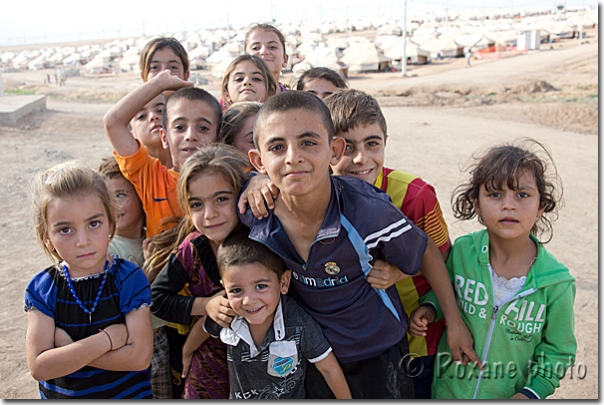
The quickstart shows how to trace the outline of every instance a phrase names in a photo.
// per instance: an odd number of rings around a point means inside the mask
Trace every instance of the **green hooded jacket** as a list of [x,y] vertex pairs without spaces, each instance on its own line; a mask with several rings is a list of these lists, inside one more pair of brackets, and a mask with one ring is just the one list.
[[[577,346],[574,331],[574,312],[573,307],[576,289],[575,281],[565,266],[559,262],[531,235],[538,248],[537,258],[529,272],[524,286],[518,294],[499,308],[495,307],[489,262],[489,238],[486,229],[460,237],[456,240],[447,261],[447,267],[461,315],[473,336],[475,350],[484,365],[483,372],[471,362],[466,366],[455,364],[448,345],[446,331],[439,344],[434,366],[434,377],[432,385],[432,397],[439,399],[467,398],[486,399],[500,399],[509,398],[524,388],[539,398],[545,398],[555,391],[568,367],[574,364]],[[434,293],[431,291],[424,296],[422,303],[433,304],[437,311],[437,320],[443,316]]]

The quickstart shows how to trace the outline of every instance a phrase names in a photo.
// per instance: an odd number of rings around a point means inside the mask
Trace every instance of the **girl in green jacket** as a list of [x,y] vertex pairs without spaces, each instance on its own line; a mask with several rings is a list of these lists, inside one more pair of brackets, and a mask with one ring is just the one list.
[[[470,169],[470,180],[456,189],[453,195],[453,208],[456,218],[467,220],[476,217],[486,229],[460,237],[455,242],[446,263],[462,316],[474,337],[476,353],[481,354],[481,364],[470,363],[468,358],[456,365],[447,344],[447,332],[442,337],[435,362],[432,389],[433,398],[534,399],[547,397],[555,391],[568,368],[574,364],[577,346],[574,331],[574,315],[575,281],[565,266],[557,261],[541,244],[551,240],[552,228],[547,214],[556,216],[561,200],[560,182],[550,154],[543,145],[533,140],[523,140],[522,146],[506,145],[491,148]],[[410,330],[411,335],[424,335],[428,323],[438,319],[441,312],[434,294],[425,294],[422,305],[411,315]],[[542,243],[537,237],[545,233],[548,237]],[[549,176],[550,163],[554,176]]]

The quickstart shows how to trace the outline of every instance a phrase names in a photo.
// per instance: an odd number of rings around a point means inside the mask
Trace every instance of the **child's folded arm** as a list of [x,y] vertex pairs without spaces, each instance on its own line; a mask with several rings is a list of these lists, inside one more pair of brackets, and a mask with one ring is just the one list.
[[63,341],[60,347],[55,346],[55,319],[34,308],[27,309],[28,317],[28,325],[26,337],[26,349],[28,367],[33,378],[39,381],[44,381],[70,374],[80,369],[93,360],[103,355],[111,349],[110,343],[103,332],[97,333],[76,342]]
[[126,344],[116,349],[114,344],[113,349],[87,365],[107,370],[122,371],[137,371],[147,369],[150,365],[153,352],[153,332],[151,324],[150,308],[145,306],[140,308],[131,310],[126,316],[127,339]]

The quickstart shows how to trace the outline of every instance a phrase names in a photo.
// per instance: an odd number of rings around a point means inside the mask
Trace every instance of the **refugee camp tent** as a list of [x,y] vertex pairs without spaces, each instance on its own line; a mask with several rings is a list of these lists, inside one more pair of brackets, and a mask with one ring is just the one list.
[[463,47],[458,45],[455,41],[455,37],[442,35],[439,37],[426,42],[419,46],[422,50],[428,51],[433,59],[440,57],[457,57],[463,55]]
[[[405,51],[407,62],[407,64],[426,64],[431,62],[431,57],[430,52],[422,49],[416,44],[412,42],[408,36],[407,38]],[[394,60],[401,61],[403,56],[403,37],[396,37],[394,41],[390,41],[386,44],[382,45],[384,55]]]
[[344,55],[341,59],[341,61],[349,66],[349,71],[357,73],[362,72],[377,72],[390,70],[392,59],[384,55],[382,51],[376,48],[375,44],[370,42],[360,42],[351,45],[348,49],[345,50]]

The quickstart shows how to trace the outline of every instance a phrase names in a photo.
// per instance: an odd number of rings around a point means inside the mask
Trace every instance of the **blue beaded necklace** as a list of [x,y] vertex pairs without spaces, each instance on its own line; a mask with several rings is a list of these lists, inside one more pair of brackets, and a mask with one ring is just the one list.
[[68,268],[64,263],[62,266],[66,279],[69,288],[72,295],[76,302],[83,311],[88,314],[89,318],[89,324],[92,320],[92,313],[94,312],[99,301],[107,278],[108,271],[109,265],[108,259],[105,263],[104,273],[102,281],[99,290],[90,310],[86,308],[75,292],[68,270]]

